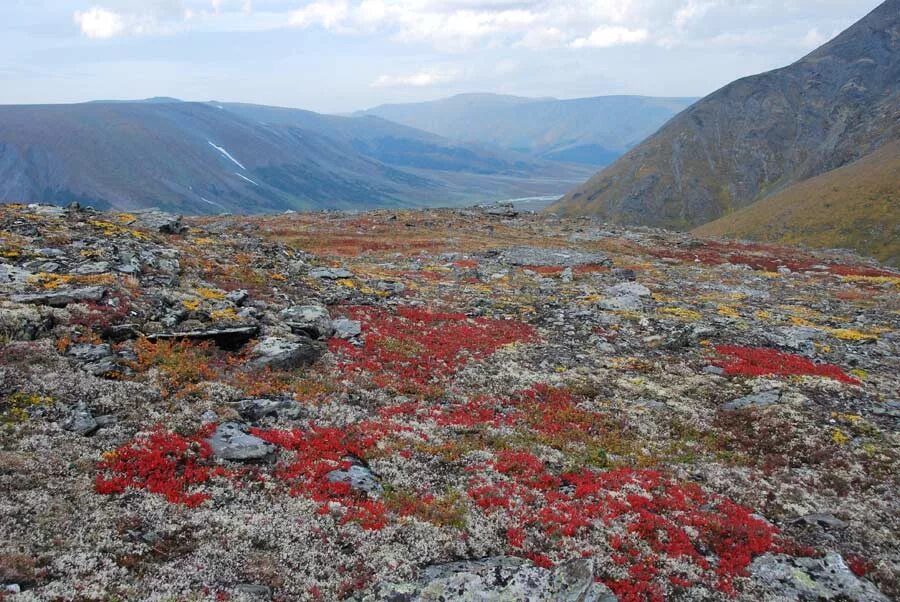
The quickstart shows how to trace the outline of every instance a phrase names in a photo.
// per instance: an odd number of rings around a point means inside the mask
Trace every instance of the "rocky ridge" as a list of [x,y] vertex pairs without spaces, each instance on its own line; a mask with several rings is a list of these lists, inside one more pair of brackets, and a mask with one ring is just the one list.
[[0,208],[0,589],[13,600],[73,599],[476,600],[887,600],[900,594],[898,481],[898,329],[900,273],[848,253],[708,241],[661,230],[475,209],[180,219],[168,214],[105,213],[83,208],[9,205]]

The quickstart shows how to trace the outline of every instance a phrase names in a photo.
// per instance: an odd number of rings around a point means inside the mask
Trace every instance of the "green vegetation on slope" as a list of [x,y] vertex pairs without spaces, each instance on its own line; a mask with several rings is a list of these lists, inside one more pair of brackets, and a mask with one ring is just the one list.
[[851,164],[794,185],[781,192],[766,198],[746,208],[695,229],[693,233],[703,236],[730,237],[822,247],[850,248],[900,267],[900,142],[893,142]]

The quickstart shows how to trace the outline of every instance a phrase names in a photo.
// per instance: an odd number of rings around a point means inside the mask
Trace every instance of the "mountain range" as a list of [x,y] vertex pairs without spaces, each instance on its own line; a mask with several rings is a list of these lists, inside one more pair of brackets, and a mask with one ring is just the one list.
[[609,164],[630,148],[651,134],[669,119],[696,100],[692,98],[661,98],[638,96],[607,96],[561,100],[553,98],[532,98],[493,94],[461,94],[449,98],[428,102],[382,105],[356,114],[372,115],[462,142],[487,144],[550,160],[579,163],[597,167]]
[[[900,180],[897,176],[897,141],[900,137],[900,0],[888,0],[836,38],[787,67],[736,81],[700,100],[665,124],[660,130],[550,208],[566,215],[589,214],[611,222],[688,229],[722,218],[720,222],[699,232],[735,235],[749,235],[814,244],[849,244],[856,248],[874,250],[886,259],[892,257],[888,242],[899,235],[895,209],[900,201]],[[807,218],[781,221],[788,213],[799,216],[809,211],[821,211],[826,205],[801,210],[799,203],[809,203],[809,194],[825,186],[823,182],[850,181],[859,169],[875,204],[860,203],[857,186],[844,185],[840,193],[829,187],[827,210],[834,220],[856,220],[861,224],[882,223],[878,228],[863,227],[852,235],[839,235],[834,227],[821,233],[828,216],[814,216],[819,225],[807,234],[802,226]],[[842,171],[797,189],[793,186],[841,167]],[[868,216],[849,215],[850,207],[867,208]],[[755,210],[738,211],[762,202]],[[877,207],[893,207],[891,214]]]
[[79,201],[101,208],[137,209],[151,206],[188,213],[254,213],[292,209],[341,209],[459,203],[559,193],[590,174],[584,167],[551,162],[507,151],[457,142],[374,117],[339,117],[292,109],[218,102],[200,103],[156,98],[145,101],[103,101],[70,105],[0,106],[0,200],[9,201],[64,203]]

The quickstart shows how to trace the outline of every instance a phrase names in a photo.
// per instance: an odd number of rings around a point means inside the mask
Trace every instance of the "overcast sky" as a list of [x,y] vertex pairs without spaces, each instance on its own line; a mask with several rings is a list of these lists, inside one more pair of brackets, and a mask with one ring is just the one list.
[[457,93],[478,91],[565,98],[614,94],[637,94],[663,96],[702,96],[736,78],[788,64],[837,34],[879,4],[878,0],[121,0],[0,0],[0,103],[76,102],[94,99],[170,96],[193,100],[230,100],[298,107],[325,112],[344,112],[383,103],[434,99]]

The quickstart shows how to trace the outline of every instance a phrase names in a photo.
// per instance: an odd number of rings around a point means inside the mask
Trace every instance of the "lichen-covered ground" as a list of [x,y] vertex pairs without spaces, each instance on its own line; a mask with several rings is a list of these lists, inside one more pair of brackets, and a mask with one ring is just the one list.
[[[189,219],[7,205],[0,212],[0,600],[291,600],[390,599],[426,599],[424,578],[446,562],[519,557],[540,576],[583,557],[597,591],[618,600],[885,600],[900,596],[900,498],[898,494],[900,274],[852,255],[690,239],[688,235],[501,211],[447,210]],[[563,599],[557,594],[524,589],[530,599]]]

